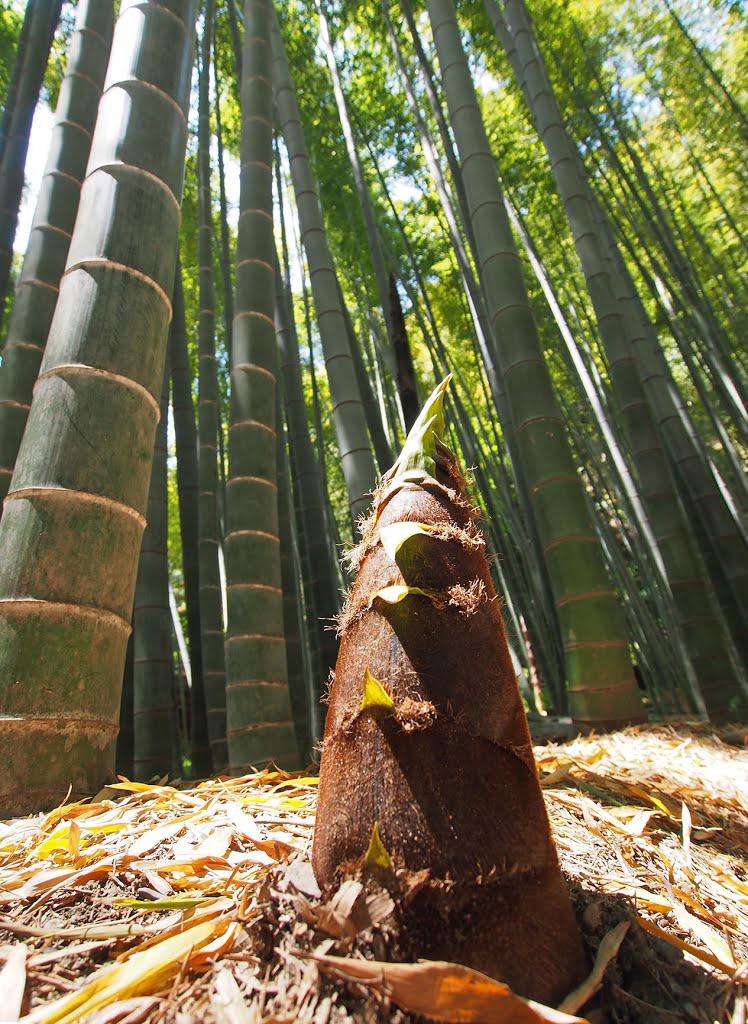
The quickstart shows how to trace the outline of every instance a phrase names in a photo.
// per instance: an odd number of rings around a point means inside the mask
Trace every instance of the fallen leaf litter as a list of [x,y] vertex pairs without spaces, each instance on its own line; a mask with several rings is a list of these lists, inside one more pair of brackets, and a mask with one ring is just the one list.
[[554,1011],[528,1004],[473,972],[446,964],[392,965],[398,942],[392,930],[392,901],[384,890],[349,879],[335,893],[320,894],[308,863],[314,822],[316,776],[266,771],[236,779],[213,779],[189,789],[121,781],[92,802],[71,803],[46,814],[0,824],[0,1022],[67,1024],[83,1020],[103,1024],[193,1024],[282,1024],[286,1022],[409,1021],[415,1013],[443,1020],[483,1022],[591,1020],[728,1022],[746,1020],[748,967],[748,736],[732,728],[730,746],[703,728],[650,726],[534,748],[556,842],[595,969],[586,983]]

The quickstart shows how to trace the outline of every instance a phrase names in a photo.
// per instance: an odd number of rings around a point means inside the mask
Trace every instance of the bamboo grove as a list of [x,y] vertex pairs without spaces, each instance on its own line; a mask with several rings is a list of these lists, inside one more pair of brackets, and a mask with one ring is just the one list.
[[[581,728],[604,728],[649,717],[739,718],[748,704],[747,398],[748,246],[742,197],[748,180],[748,36],[739,5],[707,0],[586,0],[382,1],[159,0],[94,0],[30,0],[26,6],[0,3],[0,303],[0,496],[0,812],[36,809],[65,794],[95,790],[115,767],[132,778],[231,771],[270,761],[299,767],[318,757],[329,677],[337,656],[336,619],[356,572],[340,556],[357,541],[378,479],[391,467],[424,397],[450,373],[445,435],[469,473],[518,679],[529,711],[568,715]],[[39,96],[57,110],[28,241],[14,247],[33,112]]]

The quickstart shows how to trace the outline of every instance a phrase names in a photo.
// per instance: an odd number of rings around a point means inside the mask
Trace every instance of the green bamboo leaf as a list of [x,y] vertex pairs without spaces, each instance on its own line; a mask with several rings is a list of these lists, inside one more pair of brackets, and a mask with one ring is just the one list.
[[359,709],[359,713],[369,709],[381,708],[389,710],[394,709],[394,704],[391,697],[384,688],[381,682],[373,676],[367,665],[364,675],[364,685],[362,701]]
[[389,604],[394,605],[400,602],[410,595],[419,595],[430,598],[430,596],[428,592],[418,587],[412,587],[405,585],[392,585],[383,588],[376,592],[372,597],[372,601],[377,598],[382,600]]
[[112,901],[114,905],[118,906],[139,908],[147,910],[188,909],[199,905],[217,897],[203,897],[189,898],[179,898],[155,900],[149,900],[126,898],[120,898]]
[[378,822],[375,822],[373,827],[371,836],[364,860],[364,869],[374,873],[384,871],[392,872],[394,869],[391,858],[382,841],[379,831]]
[[405,442],[402,450],[389,475],[391,481],[423,480],[424,475],[436,478],[437,452],[437,444],[444,432],[444,423],[443,402],[444,394],[452,379],[450,373],[434,390],[425,403]]
[[418,536],[427,536],[434,533],[434,528],[424,524],[416,522],[405,521],[394,523],[384,527],[380,527],[379,532],[381,542],[386,552],[392,559],[396,559],[398,553],[405,543],[413,537]]

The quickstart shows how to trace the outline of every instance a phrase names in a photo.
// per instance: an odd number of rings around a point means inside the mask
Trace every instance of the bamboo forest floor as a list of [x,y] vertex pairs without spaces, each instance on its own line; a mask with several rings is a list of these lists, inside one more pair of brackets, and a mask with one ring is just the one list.
[[[237,779],[211,780],[189,789],[121,782],[88,802],[63,806],[46,815],[0,823],[0,1021],[53,1022],[94,1021],[98,1024],[267,1024],[413,1021],[417,1014],[443,1020],[489,1022],[575,1020],[514,999],[502,986],[446,965],[383,965],[398,954],[388,893],[350,880],[322,900],[309,866],[316,791],[314,777],[265,772]],[[560,1009],[595,1022],[746,1022],[748,996],[748,728],[718,735],[703,727],[659,725],[538,747],[535,754],[560,855],[594,970],[585,990],[566,1000]]]

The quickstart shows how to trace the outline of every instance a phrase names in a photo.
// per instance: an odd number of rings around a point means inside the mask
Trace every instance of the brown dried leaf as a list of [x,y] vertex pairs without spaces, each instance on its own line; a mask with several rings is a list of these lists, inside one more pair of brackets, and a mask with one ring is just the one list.
[[316,915],[316,926],[321,930],[337,938],[345,936],[351,937],[355,935],[370,923],[365,907],[363,914],[357,911],[357,905],[360,900],[363,890],[362,884],[353,879],[345,880],[330,901],[320,908]]
[[584,1020],[518,997],[506,985],[461,965],[442,961],[421,961],[414,963],[392,963],[331,956],[310,955],[320,968],[343,980],[366,985],[390,999],[407,1012],[416,1013],[438,1021],[454,1024],[576,1024],[583,1024]]

